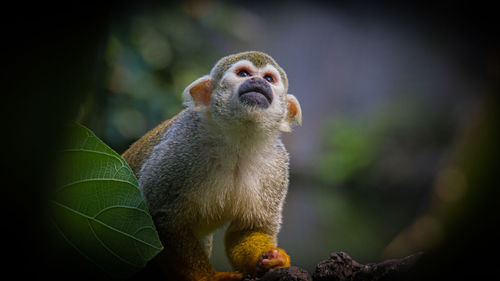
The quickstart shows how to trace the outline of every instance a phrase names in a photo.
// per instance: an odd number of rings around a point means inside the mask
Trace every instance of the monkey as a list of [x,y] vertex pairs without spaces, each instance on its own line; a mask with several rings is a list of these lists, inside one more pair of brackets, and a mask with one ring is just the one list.
[[[172,118],[162,123],[135,142],[122,154],[137,177],[140,188],[159,234],[164,250],[154,259],[169,276],[175,276],[174,280],[240,280],[246,274],[258,276],[270,269],[290,266],[290,257],[285,251],[277,246],[277,236],[282,220],[282,210],[289,183],[289,155],[281,140],[281,132],[288,132],[302,123],[301,107],[297,99],[288,92],[288,80],[285,71],[267,54],[256,51],[249,51],[223,57],[214,65],[209,74],[199,78],[186,87],[182,94],[186,108]],[[224,238],[225,252],[235,272],[218,272],[211,266],[209,258],[212,247],[213,231],[229,223]]]

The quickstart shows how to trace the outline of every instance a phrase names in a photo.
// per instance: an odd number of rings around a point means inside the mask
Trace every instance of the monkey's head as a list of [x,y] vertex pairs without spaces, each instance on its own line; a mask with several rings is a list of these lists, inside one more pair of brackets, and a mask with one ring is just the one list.
[[291,125],[301,125],[301,110],[300,105],[296,98],[288,93],[288,82],[286,74],[280,66],[269,56],[261,52],[249,51],[224,57],[218,61],[209,74],[196,80],[187,87],[183,94],[186,105],[210,118],[219,126],[228,128],[255,125],[267,130],[291,131]]

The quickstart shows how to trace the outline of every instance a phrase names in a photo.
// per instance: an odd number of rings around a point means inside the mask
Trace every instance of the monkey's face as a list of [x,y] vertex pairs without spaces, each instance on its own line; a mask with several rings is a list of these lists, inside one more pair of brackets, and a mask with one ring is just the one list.
[[269,64],[262,67],[257,67],[251,62],[247,60],[240,60],[231,66],[222,76],[218,84],[212,94],[211,110],[214,115],[214,118],[218,118],[222,121],[236,121],[249,122],[253,121],[257,124],[264,124],[269,126],[273,124],[279,126],[280,121],[285,117],[286,107],[286,91],[284,82],[277,69],[273,66]]
[[226,83],[232,85],[234,98],[237,99],[242,106],[252,108],[267,109],[272,105],[279,103],[280,101],[275,101],[275,97],[282,100],[286,94],[283,81],[276,68],[268,64],[262,68],[258,68],[249,61],[247,60],[242,60],[233,65],[222,78],[222,83]]
[[[198,79],[186,88],[185,95],[188,101],[192,99],[194,105],[193,109],[202,112],[210,112],[209,116],[219,126],[229,128],[249,128],[252,124],[267,131],[274,130],[290,131],[290,124],[300,124],[301,120],[300,106],[296,98],[286,93],[288,84],[286,75],[282,69],[277,66],[273,60],[265,54],[256,52],[248,52],[222,58],[209,75]],[[247,59],[236,56],[251,56]]]

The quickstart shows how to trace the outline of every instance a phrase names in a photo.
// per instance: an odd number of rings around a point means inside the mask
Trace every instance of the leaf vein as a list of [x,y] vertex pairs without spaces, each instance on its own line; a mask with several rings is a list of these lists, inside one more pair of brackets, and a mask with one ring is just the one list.
[[60,191],[68,187],[81,183],[97,181],[111,181],[125,183],[129,184],[137,188],[139,188],[138,185],[135,184],[129,181],[125,180],[118,179],[114,178],[87,178],[89,179],[84,179],[71,182],[61,186],[58,190],[59,191]]
[[106,152],[94,150],[78,148],[73,148],[69,149],[64,149],[60,151],[63,152],[83,152],[94,153],[108,156],[114,158],[120,162],[123,165],[124,160],[119,157],[116,155]]
[[58,224],[52,218],[49,220],[51,220],[55,228],[58,232],[68,244],[72,247],[80,254],[88,260],[97,267],[102,270],[106,272],[106,270],[102,267],[100,265],[87,255],[71,241],[70,240],[64,233],[60,228]]
[[138,211],[148,215],[149,216],[151,215],[146,211],[143,209],[142,209],[135,207],[131,206],[117,205],[111,205],[113,206],[109,206],[105,208],[104,208],[96,214],[93,218],[97,219],[97,217],[106,211],[117,208],[130,209]]
[[147,246],[151,247],[158,250],[161,250],[161,248],[155,246],[129,234],[113,227],[108,225],[101,221],[95,218],[80,212],[72,208],[58,202],[52,200],[52,203],[57,205],[70,211],[86,218],[94,221],[112,230],[128,237],[132,239],[142,243]]
[[141,267],[137,265],[129,261],[128,261],[121,257],[106,245],[99,237],[95,231],[91,223],[90,219],[87,219],[88,225],[95,238],[96,238],[103,247],[105,249],[117,258],[123,262],[132,266],[140,268]]

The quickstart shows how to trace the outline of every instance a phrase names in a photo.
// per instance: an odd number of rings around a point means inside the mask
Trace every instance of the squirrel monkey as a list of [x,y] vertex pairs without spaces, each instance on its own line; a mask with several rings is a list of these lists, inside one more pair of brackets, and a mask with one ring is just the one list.
[[[209,74],[194,81],[183,91],[184,103],[187,108],[171,119],[159,125],[133,144],[123,155],[138,178],[139,184],[159,233],[164,249],[156,259],[174,280],[240,280],[244,274],[259,275],[270,269],[290,266],[290,258],[283,249],[277,247],[277,235],[281,222],[281,212],[288,186],[288,154],[280,138],[280,131],[290,132],[292,125],[301,125],[301,108],[295,96],[287,94],[288,82],[285,71],[269,56],[260,52],[250,51],[224,57],[218,61]],[[212,246],[212,233],[227,223],[231,222],[225,234],[225,245],[226,253],[235,272],[216,272],[210,264],[209,257]]]

